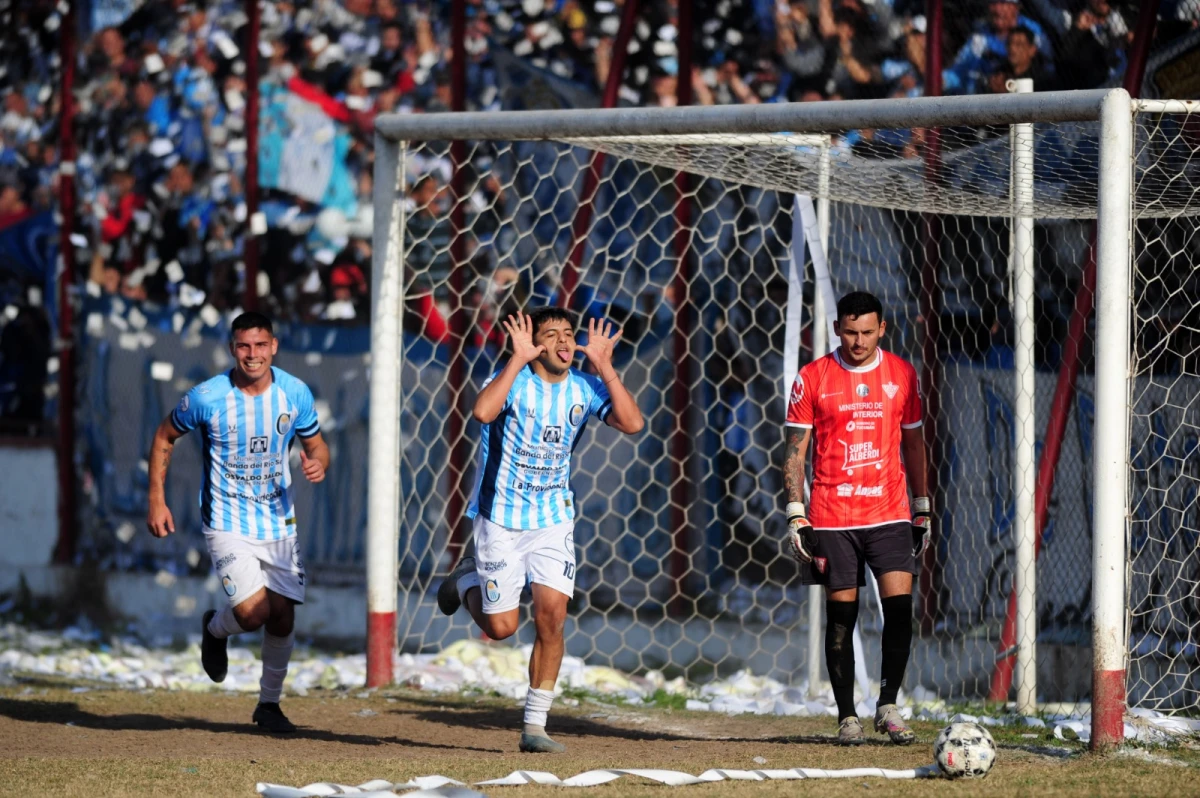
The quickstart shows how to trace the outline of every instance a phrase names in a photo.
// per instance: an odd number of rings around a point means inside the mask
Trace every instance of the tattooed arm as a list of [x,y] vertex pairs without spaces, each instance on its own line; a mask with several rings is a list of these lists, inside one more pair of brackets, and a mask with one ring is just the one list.
[[790,503],[795,502],[804,503],[805,499],[804,494],[805,470],[806,455],[812,430],[788,426],[786,430],[786,448],[784,466],[784,478],[786,493],[786,501]]
[[806,454],[811,433],[811,429],[793,427],[789,426],[786,430],[786,450],[784,467],[787,498],[786,511],[788,521],[787,538],[787,548],[792,557],[802,563],[812,562],[816,545],[815,531],[806,517],[806,508],[804,502],[804,470]]
[[176,429],[169,415],[160,424],[155,434],[148,460],[149,477],[147,526],[151,534],[157,537],[164,537],[174,532],[175,528],[172,515],[166,503],[165,494],[165,480],[175,442],[185,434]]

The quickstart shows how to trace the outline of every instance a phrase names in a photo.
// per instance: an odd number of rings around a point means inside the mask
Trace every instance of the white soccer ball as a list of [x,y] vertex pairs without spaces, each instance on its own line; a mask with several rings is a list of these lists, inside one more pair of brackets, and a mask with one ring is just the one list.
[[991,734],[981,725],[971,722],[955,722],[943,729],[938,736],[934,744],[935,763],[948,778],[982,778],[986,776],[994,764],[996,756],[996,747]]

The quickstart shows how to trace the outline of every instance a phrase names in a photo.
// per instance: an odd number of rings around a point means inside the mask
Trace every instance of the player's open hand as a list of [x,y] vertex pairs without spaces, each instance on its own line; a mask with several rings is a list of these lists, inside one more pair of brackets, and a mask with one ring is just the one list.
[[151,502],[147,517],[147,526],[149,531],[154,537],[163,538],[175,531],[175,526],[171,512],[164,502]]
[[586,357],[598,368],[605,365],[611,365],[614,348],[622,333],[620,329],[615,327],[610,322],[591,319],[588,325],[588,335],[587,344],[581,348]]
[[546,351],[545,345],[534,345],[532,338],[533,326],[531,316],[524,314],[517,314],[516,318],[511,315],[502,323],[509,336],[513,351],[513,356],[516,361],[523,365],[533,361]]
[[310,482],[315,484],[323,481],[325,477],[325,469],[322,463],[318,460],[314,458],[309,458],[303,448],[300,448],[300,457],[302,469],[305,476]]

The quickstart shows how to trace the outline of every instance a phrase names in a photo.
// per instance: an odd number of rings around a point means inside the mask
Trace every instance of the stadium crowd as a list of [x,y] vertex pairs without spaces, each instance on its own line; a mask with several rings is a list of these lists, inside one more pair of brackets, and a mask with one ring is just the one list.
[[[78,208],[75,243],[88,278],[100,291],[161,308],[237,308],[244,293],[244,241],[257,234],[262,258],[258,290],[267,311],[281,319],[365,324],[369,289],[372,120],[380,112],[429,113],[450,110],[450,3],[391,0],[267,0],[262,7],[259,172],[261,214],[251,219],[245,200],[247,63],[242,47],[247,19],[244,2],[95,0],[80,7],[75,126]],[[674,105],[678,80],[689,80],[698,104],[754,103],[921,95],[926,77],[924,3],[920,0],[695,0],[694,68],[679,75],[677,2],[641,3],[620,95],[621,104]],[[973,0],[967,13],[947,13],[944,93],[1002,92],[1009,77],[1033,77],[1038,89],[1092,88],[1120,79],[1137,3],[1115,0]],[[513,108],[515,73],[546,75],[562,103],[596,101],[608,77],[623,0],[467,0],[466,50],[469,109]],[[62,4],[36,0],[0,3],[0,226],[57,208]],[[435,163],[409,179],[410,224],[431,242],[425,266],[448,255],[447,170]],[[507,198],[482,149],[468,175],[479,208],[502,207]],[[1200,3],[1166,0],[1159,35],[1197,24]],[[444,313],[428,297],[413,308],[431,338],[445,338]],[[485,209],[470,220],[476,235],[496,234]],[[479,275],[487,284],[506,286],[515,276],[503,269]]]

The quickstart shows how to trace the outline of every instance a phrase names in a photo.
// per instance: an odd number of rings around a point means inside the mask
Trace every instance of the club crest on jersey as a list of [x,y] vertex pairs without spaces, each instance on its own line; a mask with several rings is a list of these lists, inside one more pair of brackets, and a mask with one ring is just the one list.
[[882,386],[885,393],[889,399],[893,399],[896,395],[899,389],[899,385],[889,382]]
[[543,442],[548,443],[560,443],[562,438],[562,428],[558,425],[546,427],[543,434]]
[[251,438],[250,445],[250,454],[259,454],[266,453],[268,438],[265,436],[257,436]]
[[570,409],[568,416],[568,420],[571,426],[579,426],[579,425],[583,418],[585,409],[582,404],[575,404]]
[[236,594],[237,588],[235,583],[230,576],[227,575],[222,577],[222,586],[228,597],[232,597]]
[[867,397],[869,393],[869,387],[865,384],[859,384],[855,389],[855,394],[861,398]]
[[281,435],[286,434],[291,425],[291,419],[289,413],[282,413],[277,419],[276,426],[277,432]]
[[190,402],[188,394],[185,393],[182,397],[179,403],[179,413],[186,413],[190,406]]
[[485,585],[485,590],[488,601],[494,604],[500,600],[501,594],[498,586],[498,582],[494,579],[487,579]]

